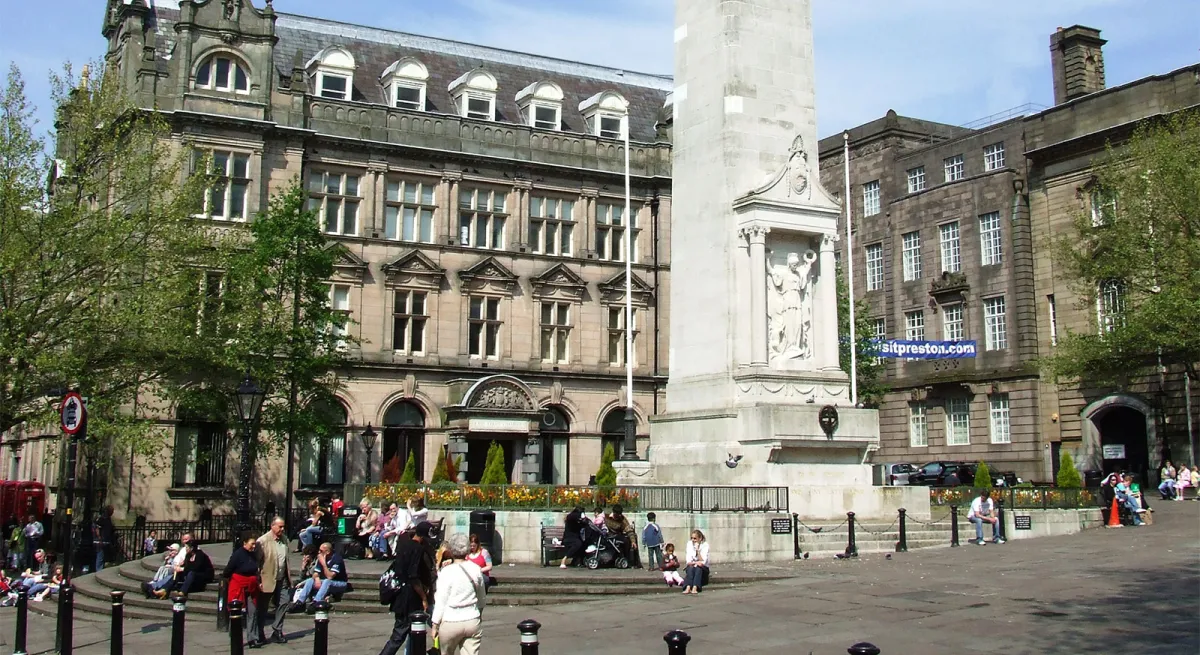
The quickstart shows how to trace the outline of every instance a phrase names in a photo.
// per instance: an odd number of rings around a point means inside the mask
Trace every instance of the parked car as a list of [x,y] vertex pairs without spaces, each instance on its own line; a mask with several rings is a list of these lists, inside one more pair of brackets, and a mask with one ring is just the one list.
[[908,484],[913,485],[936,486],[946,486],[946,478],[953,472],[957,478],[959,485],[969,485],[973,482],[976,464],[967,462],[941,461],[933,461],[925,464],[911,472],[908,479]]
[[903,486],[909,484],[909,476],[916,469],[912,464],[904,463],[887,463],[885,464],[876,464],[873,468],[873,484],[885,486]]

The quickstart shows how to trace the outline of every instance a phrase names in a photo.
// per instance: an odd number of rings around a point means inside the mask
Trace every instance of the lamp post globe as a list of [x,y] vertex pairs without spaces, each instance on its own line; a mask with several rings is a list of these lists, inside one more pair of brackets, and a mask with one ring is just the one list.
[[247,374],[235,392],[234,398],[239,417],[242,423],[242,446],[241,450],[237,500],[237,528],[236,533],[240,534],[251,529],[249,500],[252,463],[252,443],[253,432],[258,422],[261,410],[266,394]]
[[365,482],[369,484],[371,481],[371,462],[374,448],[377,442],[378,435],[373,429],[370,423],[367,427],[360,435],[366,457]]

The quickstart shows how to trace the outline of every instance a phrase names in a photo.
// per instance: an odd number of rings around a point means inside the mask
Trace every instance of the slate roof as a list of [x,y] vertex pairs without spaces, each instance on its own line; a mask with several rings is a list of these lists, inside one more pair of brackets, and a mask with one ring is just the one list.
[[[581,102],[602,91],[615,91],[629,102],[631,140],[651,142],[655,140],[655,124],[664,113],[663,107],[673,87],[671,76],[645,74],[547,57],[317,18],[277,12],[276,33],[279,39],[275,47],[274,62],[282,87],[289,86],[295,53],[300,51],[303,63],[328,46],[342,46],[355,57],[356,69],[353,82],[353,101],[388,105],[379,77],[393,62],[407,56],[415,57],[425,65],[429,73],[426,111],[438,113],[456,113],[447,86],[466,72],[482,67],[496,78],[498,85],[496,101],[497,121],[519,123],[522,119],[514,96],[531,83],[551,80],[563,89],[562,128],[565,132],[587,133],[586,124],[578,108]],[[158,21],[160,62],[165,49],[175,44],[163,42],[173,33],[170,24],[178,20],[179,10],[158,6],[154,8]]]

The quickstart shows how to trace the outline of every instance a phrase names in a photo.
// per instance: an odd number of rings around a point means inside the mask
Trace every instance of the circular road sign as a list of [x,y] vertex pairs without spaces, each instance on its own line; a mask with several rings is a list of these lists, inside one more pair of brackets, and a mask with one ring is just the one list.
[[84,424],[86,416],[86,411],[82,396],[76,392],[69,392],[63,399],[60,411],[61,413],[61,425],[64,431],[71,435],[75,435],[80,432]]

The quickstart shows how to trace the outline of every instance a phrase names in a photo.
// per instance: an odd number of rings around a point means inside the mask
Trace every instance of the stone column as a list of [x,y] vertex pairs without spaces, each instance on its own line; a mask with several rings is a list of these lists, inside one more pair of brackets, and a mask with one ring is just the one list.
[[766,256],[765,239],[771,228],[763,226],[751,226],[740,230],[740,235],[748,241],[750,258],[751,304],[751,366],[764,367],[768,365],[767,322],[767,301]]
[[449,245],[459,245],[459,232],[458,228],[459,220],[458,202],[459,184],[462,178],[461,173],[451,172],[444,172],[441,179],[446,201],[440,206],[445,208],[446,214],[443,218],[442,224],[446,227],[445,243]]
[[467,453],[467,430],[453,430],[449,432],[448,443],[448,450],[451,458],[456,462],[461,461],[457,473],[457,481],[460,483],[466,483],[467,477],[468,462]]
[[527,439],[525,446],[522,468],[522,478],[521,483],[529,485],[539,484],[541,480],[542,441],[539,433],[533,432]]
[[839,370],[838,325],[837,315],[835,246],[838,239],[837,235],[827,234],[821,238],[819,249],[819,275],[816,282],[815,307],[828,308],[835,308],[835,313],[821,316],[813,327],[814,331],[816,366],[822,370]]

